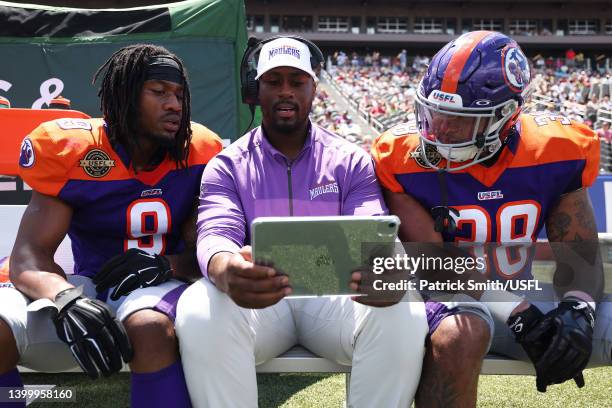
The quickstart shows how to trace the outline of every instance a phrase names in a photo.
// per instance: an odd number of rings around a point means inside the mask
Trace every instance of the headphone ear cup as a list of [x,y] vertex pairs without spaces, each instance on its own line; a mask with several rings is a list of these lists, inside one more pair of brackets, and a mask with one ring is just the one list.
[[322,68],[325,61],[322,52],[318,46],[310,41],[304,39],[303,41],[309,48],[311,56],[310,60],[311,66],[313,70],[317,70]]
[[244,103],[249,104],[253,104],[255,105],[259,103],[258,98],[258,93],[259,83],[255,78],[257,74],[257,70],[249,70],[246,75],[245,87],[244,91],[245,91],[243,98]]
[[254,37],[250,37],[247,44],[247,48],[243,55],[240,67],[241,93],[243,103],[251,105],[258,105],[258,81],[255,79],[257,75],[257,63],[258,55],[263,44],[270,40],[261,40],[261,41]]

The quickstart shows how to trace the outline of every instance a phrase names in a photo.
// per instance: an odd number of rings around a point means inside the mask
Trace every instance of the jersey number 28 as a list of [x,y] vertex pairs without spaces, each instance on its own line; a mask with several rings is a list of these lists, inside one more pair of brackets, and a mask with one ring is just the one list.
[[[541,207],[538,202],[529,200],[507,202],[498,209],[493,223],[489,214],[485,209],[479,206],[459,206],[455,207],[459,212],[459,217],[454,218],[460,231],[464,225],[470,225],[471,233],[469,237],[456,237],[455,241],[459,243],[481,243],[490,242],[494,240],[500,243],[507,244],[532,243],[537,239],[535,235],[541,211]],[[528,258],[528,244],[523,245],[496,245],[491,257],[499,274],[503,277],[509,279],[519,274],[526,265]],[[474,247],[474,256],[485,257],[485,247]],[[496,239],[492,238],[494,224],[496,228]]]

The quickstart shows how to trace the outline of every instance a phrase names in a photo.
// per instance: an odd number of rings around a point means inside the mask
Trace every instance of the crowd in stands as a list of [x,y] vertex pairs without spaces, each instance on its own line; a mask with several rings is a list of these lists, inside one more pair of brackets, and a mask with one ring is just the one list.
[[311,114],[311,120],[327,129],[345,137],[350,136],[359,136],[362,132],[361,127],[354,122],[354,119],[347,110],[340,110],[332,98],[323,90],[318,90],[313,103],[313,108]]
[[566,58],[566,64],[559,62],[553,63],[545,62],[543,57],[537,56],[534,62],[536,74],[533,81],[533,92],[532,102],[538,110],[547,110],[555,112],[560,112],[575,120],[583,122],[590,126],[600,127],[606,119],[610,119],[607,113],[612,109],[612,104],[610,100],[610,89],[612,85],[612,78],[609,72],[584,69],[583,63],[568,63]]
[[419,78],[426,69],[430,58],[418,56],[412,58],[412,63],[408,64],[407,52],[403,49],[396,57],[382,56],[377,51],[363,56],[353,53],[349,56],[342,52],[338,52],[328,59],[328,71],[334,84],[339,87],[342,94],[347,96],[354,106],[364,117],[369,122],[376,121],[381,128],[387,128],[406,120],[413,109],[415,91]]
[[323,127],[343,137],[347,140],[361,146],[368,151],[372,140],[370,136],[366,135],[362,128],[355,122],[355,118],[350,114],[348,110],[341,110],[330,96],[323,90],[318,90],[316,94],[311,115],[311,120]]
[[[384,55],[376,51],[366,54],[338,52],[328,56],[326,68],[331,83],[353,108],[354,114],[358,114],[379,133],[399,123],[413,119],[414,97],[420,78],[427,68],[430,58],[422,55],[410,56],[405,49],[396,55]],[[532,58],[533,76],[531,101],[527,109],[533,111],[560,112],[573,119],[584,123],[598,130],[607,122],[612,121],[612,71],[601,57],[589,62],[582,54],[569,49],[563,58],[546,57],[539,55]],[[318,123],[345,136],[359,140],[359,126],[355,125],[350,113],[338,111],[328,95],[320,92],[315,102],[314,115]],[[602,137],[602,170],[612,170],[606,163],[612,163],[612,136]]]

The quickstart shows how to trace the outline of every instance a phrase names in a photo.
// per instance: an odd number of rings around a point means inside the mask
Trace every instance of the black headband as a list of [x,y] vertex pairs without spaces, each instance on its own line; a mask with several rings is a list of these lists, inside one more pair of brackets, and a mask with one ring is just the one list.
[[147,72],[145,80],[161,80],[173,82],[182,85],[184,84],[184,78],[182,70],[178,62],[170,56],[164,55],[152,57],[147,66]]

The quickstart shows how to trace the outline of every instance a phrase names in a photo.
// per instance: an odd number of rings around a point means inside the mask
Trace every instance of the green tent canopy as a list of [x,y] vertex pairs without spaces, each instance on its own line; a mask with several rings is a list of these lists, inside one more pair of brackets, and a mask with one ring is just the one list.
[[247,39],[244,4],[242,0],[191,0],[169,4],[125,9],[78,9],[0,2],[0,95],[9,99],[13,108],[45,108],[53,97],[61,95],[71,100],[73,109],[82,111],[92,116],[100,116],[99,101],[97,94],[99,84],[91,85],[92,77],[97,68],[105,62],[114,51],[126,45],[138,43],[154,43],[165,47],[179,56],[187,67],[192,93],[192,118],[217,132],[222,138],[235,140],[251,121],[248,107],[242,104],[240,98],[239,67]]

